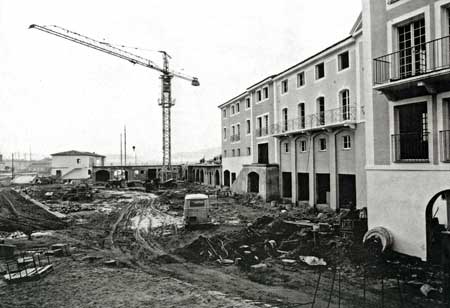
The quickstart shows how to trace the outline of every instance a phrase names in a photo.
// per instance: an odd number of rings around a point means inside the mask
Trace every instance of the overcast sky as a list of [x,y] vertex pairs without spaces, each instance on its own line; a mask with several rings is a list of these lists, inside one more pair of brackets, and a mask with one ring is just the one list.
[[140,160],[161,160],[161,109],[156,102],[161,92],[158,72],[36,30],[28,30],[28,24],[57,25],[94,38],[117,44],[140,47],[148,50],[134,51],[161,64],[161,55],[154,50],[167,50],[172,57],[171,68],[199,78],[201,87],[193,87],[187,81],[174,79],[172,92],[177,104],[172,109],[172,152],[185,152],[220,146],[220,113],[217,106],[243,91],[247,87],[271,74],[279,72],[347,36],[361,9],[361,0],[280,0],[276,1],[256,0],[198,0],[92,1],[0,0],[0,152],[7,156],[12,152],[27,153],[30,146],[35,156],[73,149],[108,154],[119,153],[119,138],[123,125],[127,124],[129,152],[134,144]]

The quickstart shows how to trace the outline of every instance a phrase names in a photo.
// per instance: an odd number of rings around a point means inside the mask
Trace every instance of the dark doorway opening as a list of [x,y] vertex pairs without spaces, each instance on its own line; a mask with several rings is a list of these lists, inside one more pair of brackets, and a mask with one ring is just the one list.
[[224,186],[229,187],[230,187],[230,171],[226,170],[224,172]]
[[282,175],[282,189],[283,197],[288,198],[292,197],[292,177],[291,172],[283,172]]
[[427,252],[427,261],[438,265],[442,260],[448,266],[450,262],[450,236],[441,233],[447,229],[450,221],[450,190],[445,190],[435,195],[429,202],[426,208],[425,219],[426,217],[426,230]]
[[261,143],[263,144],[258,144],[258,163],[261,164],[269,164],[268,144],[269,143]]
[[199,179],[201,183],[204,183],[204,172],[202,169],[200,172],[200,179]]
[[248,192],[251,193],[259,193],[259,176],[256,172],[252,172],[248,174]]
[[220,174],[218,170],[216,170],[215,173],[215,185],[218,186],[220,185]]
[[148,169],[147,173],[148,177],[148,180],[152,180],[157,178],[157,170],[155,169]]
[[100,170],[95,173],[95,177],[96,181],[101,182],[107,182],[110,178],[110,173],[106,170]]
[[317,198],[316,200],[317,204],[329,204],[330,183],[330,175],[328,174],[321,174],[317,173],[316,176]]
[[127,170],[125,170],[125,179],[127,182],[129,178],[129,174]]
[[349,209],[352,210],[356,209],[356,180],[355,175],[350,175],[338,174],[339,182],[339,208]]
[[298,200],[303,201],[308,201],[309,199],[309,174],[307,173],[298,173]]
[[236,173],[231,173],[231,184],[233,184],[235,182],[236,178]]

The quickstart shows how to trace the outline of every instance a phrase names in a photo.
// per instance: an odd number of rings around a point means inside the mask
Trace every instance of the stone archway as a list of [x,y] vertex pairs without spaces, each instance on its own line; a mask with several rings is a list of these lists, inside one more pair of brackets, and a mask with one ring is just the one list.
[[98,182],[106,182],[110,180],[110,172],[106,170],[98,170],[95,174],[95,180]]
[[442,253],[441,232],[448,228],[450,221],[450,189],[439,192],[433,196],[427,205],[425,214],[426,224],[426,232],[427,254],[427,261],[431,261],[433,263],[438,263],[441,261]]
[[214,176],[214,185],[219,186],[220,186],[220,175],[219,170],[216,170]]
[[247,177],[247,187],[248,185],[247,191],[250,193],[259,193],[259,177],[258,173],[254,172],[250,172]]
[[230,187],[230,172],[229,170],[225,170],[224,173],[224,186]]

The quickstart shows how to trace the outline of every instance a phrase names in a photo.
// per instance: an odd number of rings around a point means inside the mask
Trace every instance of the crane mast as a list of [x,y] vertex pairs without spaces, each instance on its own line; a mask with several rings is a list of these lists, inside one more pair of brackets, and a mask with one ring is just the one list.
[[94,49],[128,61],[132,63],[156,70],[161,73],[160,79],[162,84],[161,89],[161,97],[158,104],[162,107],[162,149],[163,155],[162,164],[162,168],[160,176],[163,181],[168,180],[172,176],[171,159],[171,108],[174,104],[172,97],[171,80],[174,77],[190,81],[193,86],[201,85],[196,77],[191,77],[181,73],[173,71],[169,69],[169,61],[170,57],[167,52],[161,51],[163,58],[163,66],[161,67],[150,60],[140,56],[116,47],[106,42],[96,40],[72,31],[56,26],[42,26],[33,24],[28,27],[31,29],[36,29]]

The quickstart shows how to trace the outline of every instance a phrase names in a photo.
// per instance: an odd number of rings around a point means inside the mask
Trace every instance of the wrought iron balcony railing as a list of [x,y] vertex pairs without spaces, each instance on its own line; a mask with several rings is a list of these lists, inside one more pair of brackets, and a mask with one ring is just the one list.
[[230,142],[235,142],[240,141],[240,135],[231,135],[230,138]]
[[262,127],[264,128],[259,128],[255,130],[256,136],[256,137],[260,137],[265,136],[269,134],[269,128],[267,127]]
[[378,85],[387,83],[444,69],[450,68],[450,36],[444,37],[403,49],[374,59],[374,83]]
[[278,134],[318,128],[324,126],[331,125],[335,125],[341,123],[356,121],[357,111],[357,106],[346,106],[338,108],[327,110],[323,112],[309,115],[274,124],[271,126],[270,131],[271,134]]
[[429,143],[429,132],[411,132],[409,133],[405,133],[395,134],[391,136],[392,140],[392,144],[393,158],[394,162],[428,162],[429,158],[429,151],[428,147]]
[[441,157],[441,161],[444,162],[450,162],[450,130],[439,131],[440,137]]

